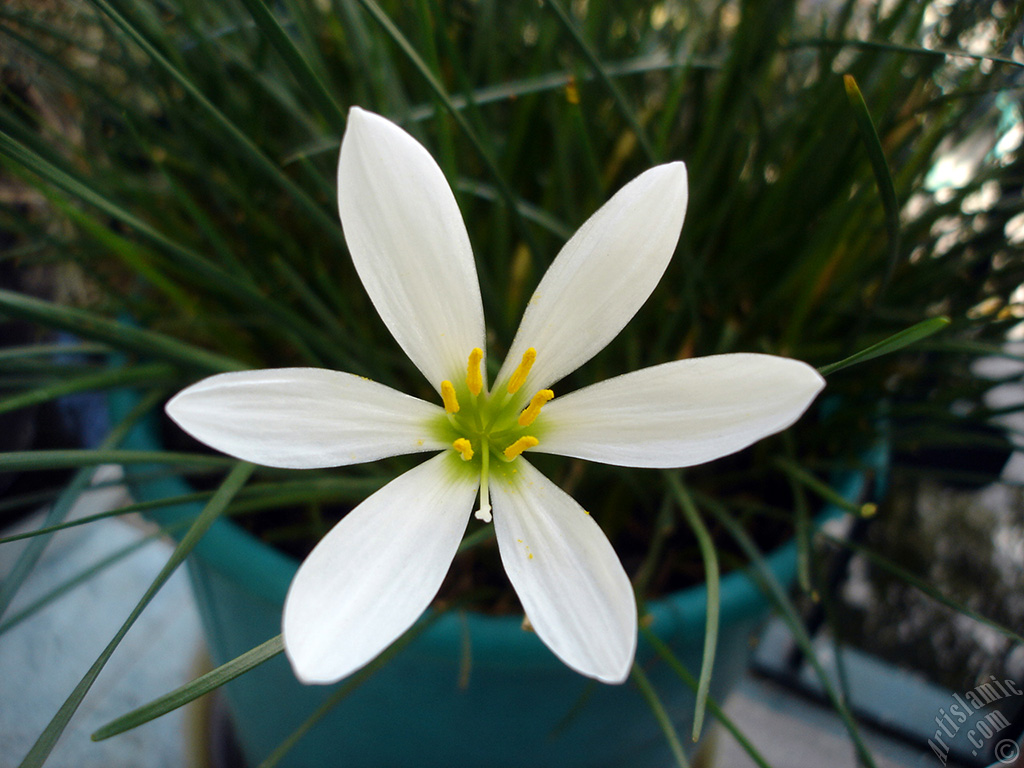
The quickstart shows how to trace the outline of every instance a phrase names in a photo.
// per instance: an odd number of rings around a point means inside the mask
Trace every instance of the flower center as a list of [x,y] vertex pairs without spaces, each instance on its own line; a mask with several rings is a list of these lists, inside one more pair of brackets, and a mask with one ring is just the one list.
[[536,422],[544,405],[555,396],[550,389],[538,390],[525,408],[521,408],[519,399],[511,397],[524,385],[538,353],[531,347],[524,354],[522,360],[510,378],[504,390],[491,393],[485,389],[482,367],[483,351],[475,347],[469,354],[465,381],[457,383],[446,380],[441,383],[441,394],[448,422],[456,435],[451,445],[463,462],[471,463],[480,473],[480,507],[474,515],[486,523],[491,521],[488,485],[491,456],[502,462],[512,462],[525,451],[539,445]]

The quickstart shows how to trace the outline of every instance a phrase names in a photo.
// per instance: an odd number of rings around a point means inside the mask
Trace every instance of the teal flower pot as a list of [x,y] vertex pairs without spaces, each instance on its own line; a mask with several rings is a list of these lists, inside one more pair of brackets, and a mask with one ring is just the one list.
[[[613,687],[589,680],[567,669],[516,617],[451,612],[438,617],[402,651],[343,700],[295,745],[279,765],[294,768],[337,767],[493,768],[530,766],[663,768],[673,762],[664,735],[633,682]],[[281,632],[282,601],[299,564],[223,518],[216,522],[188,559],[189,571],[213,662],[219,666]],[[248,764],[257,766],[337,690],[337,686],[305,686],[297,682],[282,654],[225,686],[223,690]],[[746,571],[735,571],[722,578],[719,641],[710,695],[721,701],[745,671],[756,632],[769,612],[768,604]],[[701,664],[707,592],[701,585],[649,602],[641,619],[694,674]],[[695,697],[641,636],[637,657],[682,735],[690,733]],[[142,479],[137,469],[128,479],[138,500],[151,500],[188,493],[191,489],[179,478]],[[796,546],[789,543],[766,558],[777,580],[792,584],[796,568]],[[202,507],[194,504],[162,509],[155,517],[163,526],[193,517]],[[127,448],[155,448],[155,425],[143,424],[131,436]],[[865,477],[853,475],[842,490],[851,498],[859,494]],[[127,412],[127,401],[114,398],[114,414]]]

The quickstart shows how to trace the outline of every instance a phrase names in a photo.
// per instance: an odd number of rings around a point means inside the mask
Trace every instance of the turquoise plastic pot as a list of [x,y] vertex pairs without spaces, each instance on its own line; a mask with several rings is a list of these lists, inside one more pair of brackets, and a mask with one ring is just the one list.
[[[673,762],[663,734],[634,684],[611,686],[593,682],[567,669],[533,634],[522,630],[520,618],[469,614],[443,614],[387,665],[349,695],[301,739],[280,765],[295,768],[338,767],[494,768],[531,766],[663,768]],[[213,662],[221,665],[279,633],[283,599],[299,563],[270,547],[224,518],[217,521],[187,560]],[[336,690],[335,686],[303,686],[296,681],[284,656],[279,655],[224,688],[243,751],[250,765],[258,765]],[[746,571],[736,571],[722,578],[719,641],[711,694],[720,701],[744,672],[756,632],[770,608]],[[694,673],[701,664],[707,593],[702,585],[648,603],[645,622]],[[642,664],[681,734],[690,732],[695,698],[641,637],[637,660]],[[185,494],[191,489],[178,478],[131,482],[140,501]],[[767,563],[782,584],[793,583],[796,566],[796,547],[790,543],[771,554]],[[162,511],[158,519],[164,525],[195,516],[199,505],[182,505]],[[154,424],[143,425],[132,434],[128,448],[155,448]],[[849,499],[859,494],[865,477],[853,476],[843,489]],[[114,398],[114,415],[128,411],[127,399]],[[471,663],[467,679],[462,668],[467,652]]]

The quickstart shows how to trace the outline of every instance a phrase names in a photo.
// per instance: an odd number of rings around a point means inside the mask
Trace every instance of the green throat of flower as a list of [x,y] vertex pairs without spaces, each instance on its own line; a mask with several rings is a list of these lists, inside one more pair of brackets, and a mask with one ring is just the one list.
[[485,522],[491,521],[488,484],[492,461],[496,462],[495,468],[513,463],[521,453],[539,445],[537,420],[544,405],[555,396],[550,389],[539,390],[523,409],[521,399],[513,397],[523,385],[538,354],[532,346],[524,354],[521,362],[504,386],[498,386],[494,392],[486,392],[481,367],[484,351],[475,347],[469,355],[465,381],[454,384],[447,379],[440,384],[446,417],[445,432],[446,438],[467,468],[480,476],[480,507],[474,515]]

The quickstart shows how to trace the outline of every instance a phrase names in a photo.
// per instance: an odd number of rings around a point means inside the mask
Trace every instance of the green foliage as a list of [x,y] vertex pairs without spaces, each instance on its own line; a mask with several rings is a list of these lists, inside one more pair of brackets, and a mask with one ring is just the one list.
[[[494,360],[501,360],[533,288],[569,234],[617,188],[656,162],[682,158],[689,166],[690,204],[678,252],[656,292],[626,330],[600,355],[559,385],[564,391],[617,373],[683,356],[759,350],[803,359],[830,373],[827,399],[791,434],[685,478],[697,497],[730,502],[738,491],[755,521],[784,510],[809,542],[803,486],[824,497],[817,474],[858,464],[884,407],[895,443],[948,440],[964,422],[987,418],[970,362],[997,349],[1020,318],[1024,264],[1010,222],[1021,213],[1022,158],[1010,133],[1021,122],[1020,5],[996,0],[877,4],[667,0],[663,2],[384,0],[92,0],[83,4],[21,0],[0,7],[0,51],[8,61],[0,83],[0,158],[9,205],[0,210],[0,227],[14,242],[0,257],[23,270],[44,270],[58,288],[51,302],[0,290],[0,317],[30,321],[42,329],[72,331],[90,346],[73,377],[38,344],[0,357],[5,389],[0,412],[82,390],[141,384],[168,392],[214,370],[309,364],[344,369],[431,398],[420,375],[398,350],[365,295],[347,256],[335,209],[334,173],[347,107],[356,104],[398,120],[431,150],[456,190],[476,255]],[[652,591],[672,584],[680,560],[698,563],[709,542],[701,524],[698,541],[671,521],[672,484],[647,474],[551,460],[555,477],[574,484],[619,548],[641,542],[632,569]],[[219,461],[181,452],[145,456],[108,450],[7,456],[27,470],[119,460],[217,466]],[[330,477],[311,473],[307,495],[289,493],[290,502],[307,502],[316,523]],[[354,472],[352,500],[400,463]],[[113,352],[122,368],[97,368]],[[252,497],[243,489],[228,512]],[[942,329],[927,347],[912,344]]]

